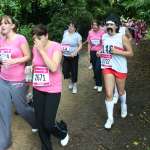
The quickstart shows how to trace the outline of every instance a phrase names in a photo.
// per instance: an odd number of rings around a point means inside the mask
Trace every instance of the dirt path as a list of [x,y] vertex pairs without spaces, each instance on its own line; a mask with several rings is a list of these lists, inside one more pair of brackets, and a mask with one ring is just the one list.
[[[92,77],[92,72],[88,68],[89,63],[87,53],[83,51],[80,57],[79,74],[78,94],[74,95],[67,88],[68,86],[67,81],[64,81],[63,88],[63,92],[60,107],[59,106],[58,120],[63,119],[68,123],[69,129],[69,133],[71,138],[70,142],[67,147],[63,148],[59,145],[57,139],[53,138],[53,144],[54,150],[120,150],[150,150],[150,104],[149,100],[150,96],[150,51],[147,47],[147,43],[144,43],[144,46],[135,49],[135,54],[134,58],[129,60],[129,77],[127,83],[127,91],[128,109],[129,113],[128,117],[124,121],[120,116],[120,104],[118,103],[115,107],[115,124],[111,131],[104,130],[103,126],[106,119],[106,115],[104,101],[104,92],[99,94],[93,90],[94,83]],[[39,139],[37,135],[32,133],[30,128],[24,120],[18,116],[14,116],[13,119],[13,150],[40,150],[40,144]]]

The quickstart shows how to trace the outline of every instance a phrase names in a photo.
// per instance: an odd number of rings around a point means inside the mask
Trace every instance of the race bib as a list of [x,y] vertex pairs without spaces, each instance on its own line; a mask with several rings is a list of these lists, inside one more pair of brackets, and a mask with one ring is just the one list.
[[9,49],[0,49],[0,60],[3,61],[9,59],[11,59],[11,50]]
[[34,68],[33,77],[33,86],[49,86],[50,84],[49,71],[48,67],[44,67],[38,66]]
[[100,40],[98,39],[92,39],[91,41],[92,45],[96,46],[100,44]]
[[102,68],[112,68],[112,55],[110,54],[106,54],[102,53],[101,56],[101,64]]
[[102,50],[101,53],[101,64],[102,68],[112,68],[112,57],[111,50],[113,46],[111,45],[104,45]]
[[61,47],[62,51],[65,52],[70,52],[70,45],[68,44],[62,44]]

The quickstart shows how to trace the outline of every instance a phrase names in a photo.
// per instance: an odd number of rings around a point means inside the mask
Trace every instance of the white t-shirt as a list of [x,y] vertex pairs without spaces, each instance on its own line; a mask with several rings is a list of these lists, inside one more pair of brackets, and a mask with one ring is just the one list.
[[75,32],[71,34],[70,35],[67,29],[64,33],[63,38],[61,43],[62,47],[63,55],[66,56],[70,56],[72,52],[73,53],[74,52],[79,45],[79,44],[82,40],[82,39],[81,35],[77,32]]

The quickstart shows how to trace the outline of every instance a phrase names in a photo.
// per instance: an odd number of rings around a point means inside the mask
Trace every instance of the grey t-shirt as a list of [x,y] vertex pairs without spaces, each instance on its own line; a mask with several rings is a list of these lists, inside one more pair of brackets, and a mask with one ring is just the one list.
[[63,48],[63,55],[66,56],[70,56],[71,54],[72,53],[78,48],[79,44],[82,40],[82,39],[81,35],[77,32],[75,32],[71,34],[69,34],[68,30],[65,30],[63,36],[63,38],[61,44]]

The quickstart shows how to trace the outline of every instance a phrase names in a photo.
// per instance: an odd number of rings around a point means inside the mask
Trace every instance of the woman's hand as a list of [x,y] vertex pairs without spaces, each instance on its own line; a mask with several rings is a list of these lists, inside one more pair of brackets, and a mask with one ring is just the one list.
[[40,40],[36,38],[34,41],[34,47],[40,52],[44,51],[44,45],[42,41],[43,40]]
[[7,66],[17,64],[17,59],[6,59],[8,60],[3,60],[2,63],[2,65]]
[[75,50],[72,54],[71,52],[71,57],[73,57],[77,56],[78,52]]
[[97,51],[96,54],[97,57],[100,57],[101,55],[101,51]]
[[119,54],[120,50],[118,50],[113,46],[111,49],[111,53],[114,54]]

